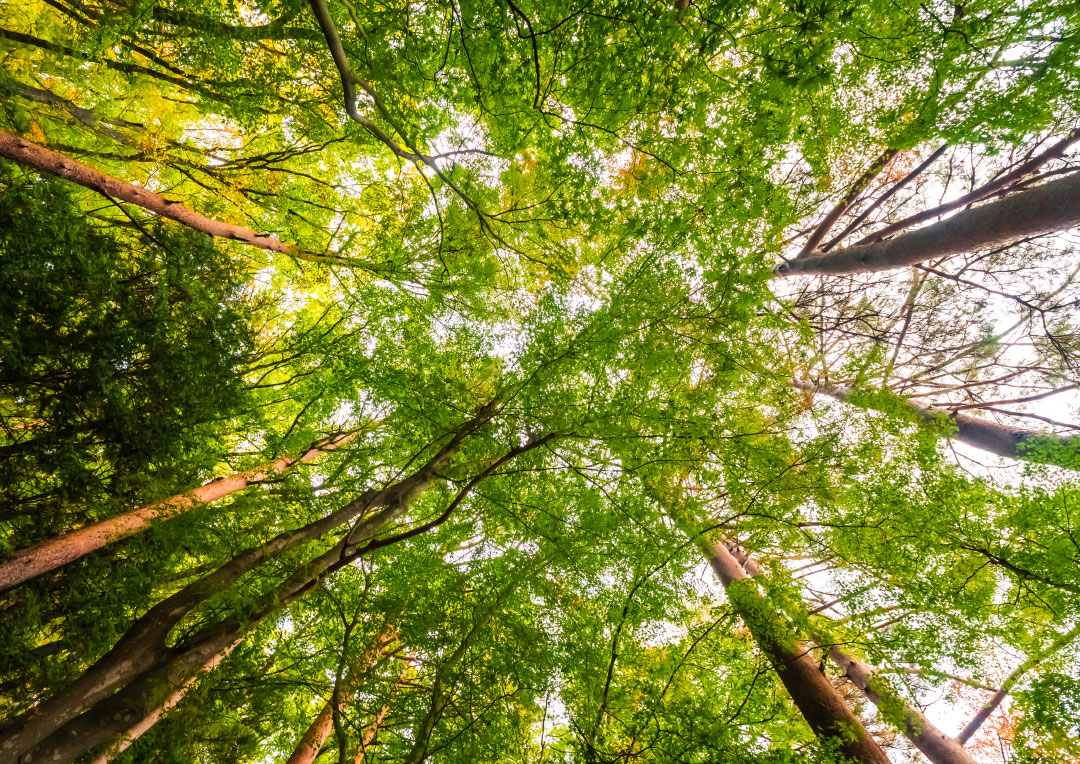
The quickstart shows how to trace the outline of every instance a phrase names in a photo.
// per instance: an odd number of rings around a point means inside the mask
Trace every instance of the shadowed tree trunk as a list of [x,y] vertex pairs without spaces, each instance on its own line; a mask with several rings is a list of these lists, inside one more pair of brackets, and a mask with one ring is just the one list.
[[732,606],[745,623],[760,648],[769,659],[792,699],[815,734],[828,746],[833,746],[845,756],[862,764],[889,764],[889,758],[866,730],[822,671],[808,648],[797,640],[767,597],[762,594],[725,543],[701,537],[698,543],[714,572],[725,588]]
[[109,745],[91,759],[90,764],[107,764],[130,747],[135,741],[153,727],[168,711],[179,703],[193,684],[197,681],[199,675],[213,670],[243,639],[238,639],[220,652],[214,655],[199,667],[198,671],[187,679],[158,706],[124,733],[121,738]]
[[[933,409],[910,402],[901,400],[901,404],[907,407],[910,413],[925,422],[930,423],[946,419],[955,425],[955,431],[947,435],[952,439],[983,451],[1007,458],[1048,464],[1070,469],[1080,469],[1080,438],[1074,436],[1066,437],[1042,433],[1024,428],[1011,427],[988,420],[942,409]],[[831,385],[807,383],[796,383],[799,387],[821,393],[843,402],[851,402],[853,390]]]
[[929,260],[1010,242],[1023,237],[1048,233],[1080,224],[1080,172],[1065,178],[1043,184],[961,212],[945,220],[879,242],[857,245],[796,259],[778,266],[774,272],[781,277],[796,274],[844,274],[882,271],[919,264]]
[[[941,732],[926,716],[899,695],[886,681],[875,675],[866,664],[842,650],[839,646],[833,645],[827,647],[831,659],[844,673],[851,682],[878,708],[882,715],[890,714],[894,723],[902,722],[903,731],[908,740],[920,750],[932,764],[976,764],[973,758],[964,750],[963,740],[950,737]],[[753,577],[761,574],[760,568],[754,560],[729,540],[725,540],[724,544],[749,576]],[[822,641],[815,636],[814,638],[820,645]]]
[[76,560],[111,543],[136,534],[147,529],[153,521],[174,517],[205,503],[209,503],[246,488],[272,474],[282,473],[297,463],[308,462],[353,440],[360,432],[336,435],[317,444],[299,457],[280,459],[270,464],[214,480],[195,489],[42,542],[17,552],[13,558],[0,563],[0,592]]
[[934,764],[976,764],[973,758],[965,751],[961,742],[942,733],[926,716],[896,693],[884,680],[874,675],[870,668],[856,658],[846,653],[835,645],[829,648],[830,657],[856,687],[883,713],[889,713],[902,719],[905,736]]

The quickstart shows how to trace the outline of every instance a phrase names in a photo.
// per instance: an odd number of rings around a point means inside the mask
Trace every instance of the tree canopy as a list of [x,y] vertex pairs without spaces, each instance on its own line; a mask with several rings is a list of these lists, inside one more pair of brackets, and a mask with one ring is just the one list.
[[0,760],[16,762],[690,764],[696,762],[1014,764],[1080,761],[1080,172],[1080,6],[1059,0],[701,2],[411,0],[21,0],[0,16]]

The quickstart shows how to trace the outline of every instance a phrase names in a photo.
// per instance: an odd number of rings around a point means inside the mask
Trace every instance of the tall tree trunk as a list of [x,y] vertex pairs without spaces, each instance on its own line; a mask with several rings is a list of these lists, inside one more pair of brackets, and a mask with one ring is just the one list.
[[[929,423],[945,418],[955,424],[955,432],[949,434],[950,438],[983,451],[1007,458],[1043,463],[1075,470],[1080,469],[1080,436],[1065,437],[1042,433],[1024,428],[1006,426],[989,420],[940,409],[933,409],[908,401],[904,401],[910,412],[923,421]],[[795,383],[800,387],[824,394],[843,402],[850,402],[853,390],[837,386],[806,383]]]
[[[882,713],[895,717],[892,721],[902,721],[905,736],[934,764],[976,764],[964,749],[962,741],[945,735],[922,713],[896,693],[885,681],[878,677],[862,662],[841,650],[837,645],[828,646],[829,656],[849,679]],[[758,564],[729,540],[725,540],[725,544],[742,567],[751,577],[761,574]],[[815,641],[822,642],[815,637]]]
[[[447,445],[418,470],[399,482],[381,490],[370,489],[328,516],[298,529],[280,534],[269,542],[240,553],[219,569],[188,585],[152,608],[132,625],[111,650],[63,691],[8,722],[0,730],[0,758],[17,759],[69,721],[86,712],[119,688],[162,666],[176,652],[165,646],[169,632],[192,609],[268,559],[322,536],[331,530],[354,520],[369,509],[381,507],[336,546],[298,570],[264,599],[267,612],[288,603],[311,587],[310,575],[319,576],[344,559],[347,551],[384,530],[404,513],[411,501],[430,485],[436,472],[445,467],[467,437],[491,417],[498,407],[488,404],[478,416],[460,426]],[[158,699],[133,721],[147,715],[162,699]]]
[[368,749],[372,744],[376,738],[379,729],[390,709],[390,704],[384,704],[368,726],[365,729],[357,748],[356,754],[354,758],[354,764],[362,764],[365,758]]
[[835,645],[829,648],[830,657],[856,687],[891,721],[899,721],[901,717],[905,736],[934,764],[976,764],[973,758],[965,751],[961,742],[942,733],[926,716],[896,693],[885,681],[874,675],[870,668],[856,658],[846,653]]
[[[333,730],[333,698],[328,699],[301,738],[286,764],[311,764],[317,756],[323,745]],[[339,713],[357,690],[365,672],[384,655],[388,646],[396,639],[396,635],[388,629],[379,634],[352,668],[347,684],[339,694]]]
[[328,262],[334,258],[305,252],[295,244],[285,242],[273,236],[259,234],[251,229],[206,217],[158,194],[104,173],[65,156],[6,132],[0,131],[0,155],[18,163],[62,178],[98,192],[108,197],[131,203],[165,218],[173,220],[210,236],[234,240],[262,249],[281,253],[312,262]]
[[108,695],[76,716],[69,714],[67,723],[56,724],[57,714],[53,713],[43,721],[36,718],[33,732],[40,737],[33,742],[25,729],[17,732],[13,745],[4,740],[3,746],[13,751],[13,760],[19,763],[42,762],[66,764],[92,748],[123,733],[141,720],[157,721],[152,715],[154,710],[188,683],[206,661],[267,618],[318,587],[328,573],[350,563],[365,553],[368,547],[358,549],[357,545],[391,523],[392,519],[361,535],[356,544],[349,544],[352,532],[327,551],[300,567],[283,582],[259,598],[243,619],[232,618],[195,634],[183,644],[171,648],[160,643],[143,647],[144,651],[153,651],[153,658],[140,673],[126,672],[126,681],[117,692]]
[[360,432],[335,435],[315,445],[299,457],[282,458],[268,465],[238,473],[209,482],[195,489],[42,542],[17,552],[13,558],[0,563],[0,593],[37,576],[65,565],[107,545],[145,530],[155,521],[178,516],[204,503],[209,503],[246,488],[272,474],[282,473],[297,463],[308,462],[355,439]]
[[761,593],[725,543],[701,538],[699,544],[712,569],[724,586],[733,607],[744,622],[760,648],[769,659],[792,699],[815,734],[828,746],[833,746],[845,756],[862,764],[889,764],[889,758],[866,730],[822,671],[807,647],[800,643],[790,631],[768,598]]
[[899,231],[929,220],[984,199],[1022,180],[1048,162],[1061,156],[1066,150],[1080,139],[1080,128],[1071,131],[1063,138],[1046,150],[1022,163],[1010,171],[960,197],[934,208],[922,211],[876,231],[857,242],[857,244],[867,244],[885,239]]
[[146,722],[139,734],[143,734],[161,717],[154,712],[183,690],[205,665],[239,639],[244,629],[236,624],[229,624],[204,638],[197,644],[186,650],[163,648],[164,659],[160,668],[140,675],[116,693],[110,696],[33,746],[7,756],[2,760],[22,764],[37,764],[41,762],[64,764]]
[[1080,172],[1065,178],[1043,184],[961,212],[948,219],[878,242],[853,246],[793,260],[776,267],[775,274],[782,276],[797,274],[843,274],[882,271],[919,264],[929,260],[1007,243],[1023,237],[1048,233],[1080,224]]
[[197,680],[199,675],[213,670],[243,639],[237,639],[223,650],[209,658],[195,673],[185,680],[160,704],[145,717],[131,727],[118,739],[94,756],[89,764],[107,764],[128,748],[140,737],[152,728],[167,712],[178,704]]

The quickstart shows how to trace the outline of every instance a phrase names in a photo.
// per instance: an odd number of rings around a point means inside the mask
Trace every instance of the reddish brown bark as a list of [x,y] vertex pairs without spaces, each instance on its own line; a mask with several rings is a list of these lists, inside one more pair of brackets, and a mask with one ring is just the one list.
[[[934,764],[976,764],[963,749],[962,743],[943,734],[920,712],[897,695],[886,683],[874,676],[870,669],[859,660],[845,653],[835,645],[829,648],[829,655],[859,690],[873,703],[880,708],[883,701],[880,692],[887,692],[892,703],[903,709],[906,737]],[[750,577],[761,575],[761,571],[756,562],[731,541],[725,539],[723,546]]]
[[724,543],[702,540],[701,548],[714,572],[728,591],[733,606],[743,619],[758,645],[773,663],[774,668],[792,699],[813,731],[821,740],[852,760],[866,764],[888,764],[889,758],[866,730],[822,671],[808,648],[790,637],[787,627],[766,598],[758,592],[740,563]]
[[359,432],[336,435],[317,444],[299,457],[280,459],[268,465],[217,479],[195,489],[159,502],[135,509],[120,515],[40,543],[17,552],[13,558],[0,563],[0,593],[37,576],[65,565],[107,545],[145,530],[154,522],[180,515],[202,504],[215,501],[265,479],[268,475],[282,473],[297,463],[308,462],[353,440]]
[[1003,244],[1025,237],[1048,233],[1080,224],[1080,172],[1065,178],[1043,184],[961,212],[945,220],[878,242],[857,245],[790,261],[777,267],[775,273],[781,276],[797,274],[843,274],[880,271],[919,264],[928,260]]
[[156,193],[119,179],[7,132],[0,131],[0,156],[49,174],[57,176],[98,192],[108,197],[131,203],[165,218],[170,219],[213,237],[235,240],[251,246],[288,255],[313,262],[326,262],[328,257],[305,252],[295,244],[284,242],[276,237],[257,233],[251,229],[206,217]]
[[372,744],[376,738],[379,729],[390,709],[390,704],[384,704],[372,721],[365,729],[358,746],[354,760],[354,764],[362,764],[368,749]]
[[[322,706],[320,711],[302,736],[286,764],[311,764],[317,756],[323,745],[333,730],[333,697]],[[396,637],[391,631],[385,631],[371,644],[354,666],[345,687],[339,688],[338,692],[339,698],[338,707],[339,713],[357,690],[366,670],[376,663]]]

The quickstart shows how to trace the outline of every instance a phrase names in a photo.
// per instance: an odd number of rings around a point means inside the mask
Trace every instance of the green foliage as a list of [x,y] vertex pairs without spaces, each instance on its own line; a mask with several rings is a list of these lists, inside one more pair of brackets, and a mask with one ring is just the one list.
[[[6,719],[46,705],[145,624],[156,603],[181,601],[143,678],[164,698],[186,677],[176,702],[117,762],[283,762],[338,687],[339,710],[316,762],[351,760],[370,736],[364,762],[619,764],[838,762],[837,740],[816,741],[772,666],[815,638],[842,644],[876,667],[877,712],[808,646],[875,738],[899,752],[907,705],[942,695],[955,711],[966,698],[947,674],[1000,684],[1003,668],[1056,642],[1080,617],[1080,531],[1073,468],[1080,440],[1035,433],[1014,440],[1029,466],[998,474],[943,447],[961,432],[948,412],[922,413],[911,402],[976,403],[1076,384],[1075,254],[1058,240],[976,255],[960,271],[781,282],[771,274],[886,149],[902,150],[827,233],[854,226],[837,247],[1003,174],[1072,128],[1080,112],[1080,16],[1069,2],[755,2],[327,2],[338,50],[307,1],[34,0],[0,23],[0,128],[209,217],[279,237],[296,257],[209,237],[83,187],[7,163],[0,165],[0,544],[4,555],[237,473],[258,479],[0,594],[0,712]],[[1008,707],[1017,762],[1077,755],[1075,647],[1067,645],[1018,681]],[[762,573],[721,588],[700,556],[699,535],[740,544]],[[238,643],[216,668],[197,675],[170,663],[221,630]],[[976,274],[1032,282],[1032,294],[965,293]],[[1019,344],[1001,315],[1005,301],[1044,334]],[[896,184],[944,142],[944,158],[892,196]],[[850,384],[830,408],[808,380]],[[117,704],[137,681],[124,682],[87,713]],[[365,651],[391,631],[393,648],[364,665]],[[1068,157],[1044,168],[1049,176],[1074,168]]]
[[7,528],[4,545],[50,536],[69,525],[105,518],[122,507],[168,495],[215,463],[227,419],[244,408],[246,395],[242,372],[253,343],[249,322],[253,306],[234,267],[206,238],[172,225],[152,224],[136,229],[103,226],[87,219],[62,182],[8,175],[0,199],[0,392],[9,444],[4,446],[3,515]]

